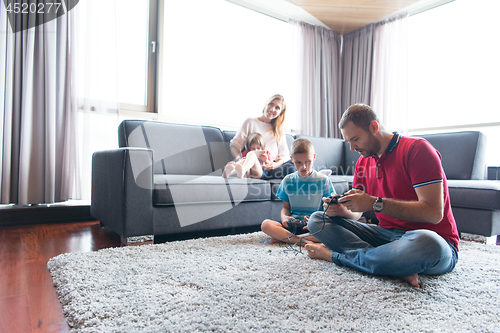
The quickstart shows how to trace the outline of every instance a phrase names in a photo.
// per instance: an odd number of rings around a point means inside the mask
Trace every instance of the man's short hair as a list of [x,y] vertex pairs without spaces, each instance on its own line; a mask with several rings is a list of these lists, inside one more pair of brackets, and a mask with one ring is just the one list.
[[351,121],[354,125],[363,129],[367,132],[369,131],[369,127],[372,121],[377,121],[381,127],[381,125],[377,115],[369,105],[359,103],[352,105],[344,112],[338,125],[339,129],[343,129]]
[[291,146],[290,153],[292,157],[297,154],[307,153],[310,154],[314,154],[315,152],[314,147],[312,143],[309,139],[305,138],[298,138],[293,141]]

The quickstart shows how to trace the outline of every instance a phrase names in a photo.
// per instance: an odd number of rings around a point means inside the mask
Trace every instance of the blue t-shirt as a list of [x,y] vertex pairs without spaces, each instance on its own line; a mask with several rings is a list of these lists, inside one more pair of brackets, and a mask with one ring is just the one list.
[[279,199],[290,203],[291,215],[310,215],[315,212],[322,209],[322,197],[329,197],[334,191],[333,186],[329,178],[325,175],[317,172],[314,169],[312,173],[309,177],[305,178],[300,177],[297,172],[287,175],[282,181],[276,194]]

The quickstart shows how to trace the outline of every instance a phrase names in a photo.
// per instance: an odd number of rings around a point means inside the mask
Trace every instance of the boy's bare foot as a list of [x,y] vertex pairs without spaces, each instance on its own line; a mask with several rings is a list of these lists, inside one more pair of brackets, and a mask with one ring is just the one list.
[[309,243],[305,245],[306,252],[307,250],[307,255],[312,259],[321,259],[326,261],[333,262],[331,258],[331,256],[333,252],[323,245],[324,244]]
[[402,279],[411,284],[413,287],[420,288],[422,284],[418,276],[418,274],[415,274],[413,275],[402,277]]
[[235,172],[235,167],[234,163],[231,163],[227,164],[222,175],[223,178],[227,178]]

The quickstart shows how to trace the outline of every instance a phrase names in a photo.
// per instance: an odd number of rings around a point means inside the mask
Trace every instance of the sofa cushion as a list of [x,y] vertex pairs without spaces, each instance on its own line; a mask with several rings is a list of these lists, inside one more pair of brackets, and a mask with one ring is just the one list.
[[[340,194],[347,192],[350,188],[350,184],[353,184],[352,183],[352,176],[337,176],[333,175],[329,177],[332,183],[335,190],[335,193]],[[350,179],[350,183],[349,182]]]
[[430,142],[442,155],[442,164],[446,175],[448,179],[465,180],[471,179],[476,180],[481,180],[485,179],[486,171],[486,164],[485,160],[486,154],[486,142],[485,135],[478,131],[463,131],[459,132],[436,134],[424,135],[420,136]]
[[[355,166],[357,162],[361,155],[356,151],[350,149],[350,145],[348,142],[344,141],[344,161],[341,165],[345,168],[338,174],[341,175],[354,175]],[[351,178],[351,184],[352,182],[352,176]]]
[[252,179],[248,178],[244,179],[232,178],[226,179],[219,176],[206,175],[202,176],[184,175],[162,175],[154,175],[153,205],[157,206],[164,205],[222,203],[230,203],[237,204],[244,201],[268,201],[271,197],[271,188],[268,182],[260,179]]
[[318,170],[324,169],[328,169],[332,170],[333,175],[343,174],[343,169],[342,165],[343,159],[343,140],[339,139],[329,138],[316,137],[304,135],[298,135],[295,137],[299,138],[301,137],[309,139],[313,144],[315,151],[317,155],[316,160],[314,163],[314,167]]
[[450,195],[451,205],[454,207],[470,208],[477,209],[500,210],[500,181],[478,180],[448,180],[448,186]]
[[200,126],[164,123],[163,122],[132,120],[124,120],[119,127],[119,147],[139,147],[152,149],[155,166],[154,170],[155,174],[182,174],[201,175],[210,174],[216,171],[221,174],[225,165],[229,160],[228,147],[219,128],[207,126]]
[[295,137],[290,134],[286,134],[286,137],[287,145],[290,151],[292,143],[295,139]]

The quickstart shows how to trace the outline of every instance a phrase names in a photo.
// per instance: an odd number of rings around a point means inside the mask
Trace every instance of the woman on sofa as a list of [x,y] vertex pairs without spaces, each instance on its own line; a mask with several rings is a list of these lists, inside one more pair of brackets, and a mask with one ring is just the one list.
[[297,171],[291,161],[284,128],[284,124],[286,112],[286,103],[283,96],[277,94],[270,97],[264,107],[260,117],[246,119],[230,143],[231,152],[235,159],[241,158],[241,152],[245,145],[247,136],[253,133],[260,133],[263,137],[266,144],[266,148],[270,153],[273,162],[263,166],[265,173],[264,179],[282,178],[288,174]]

